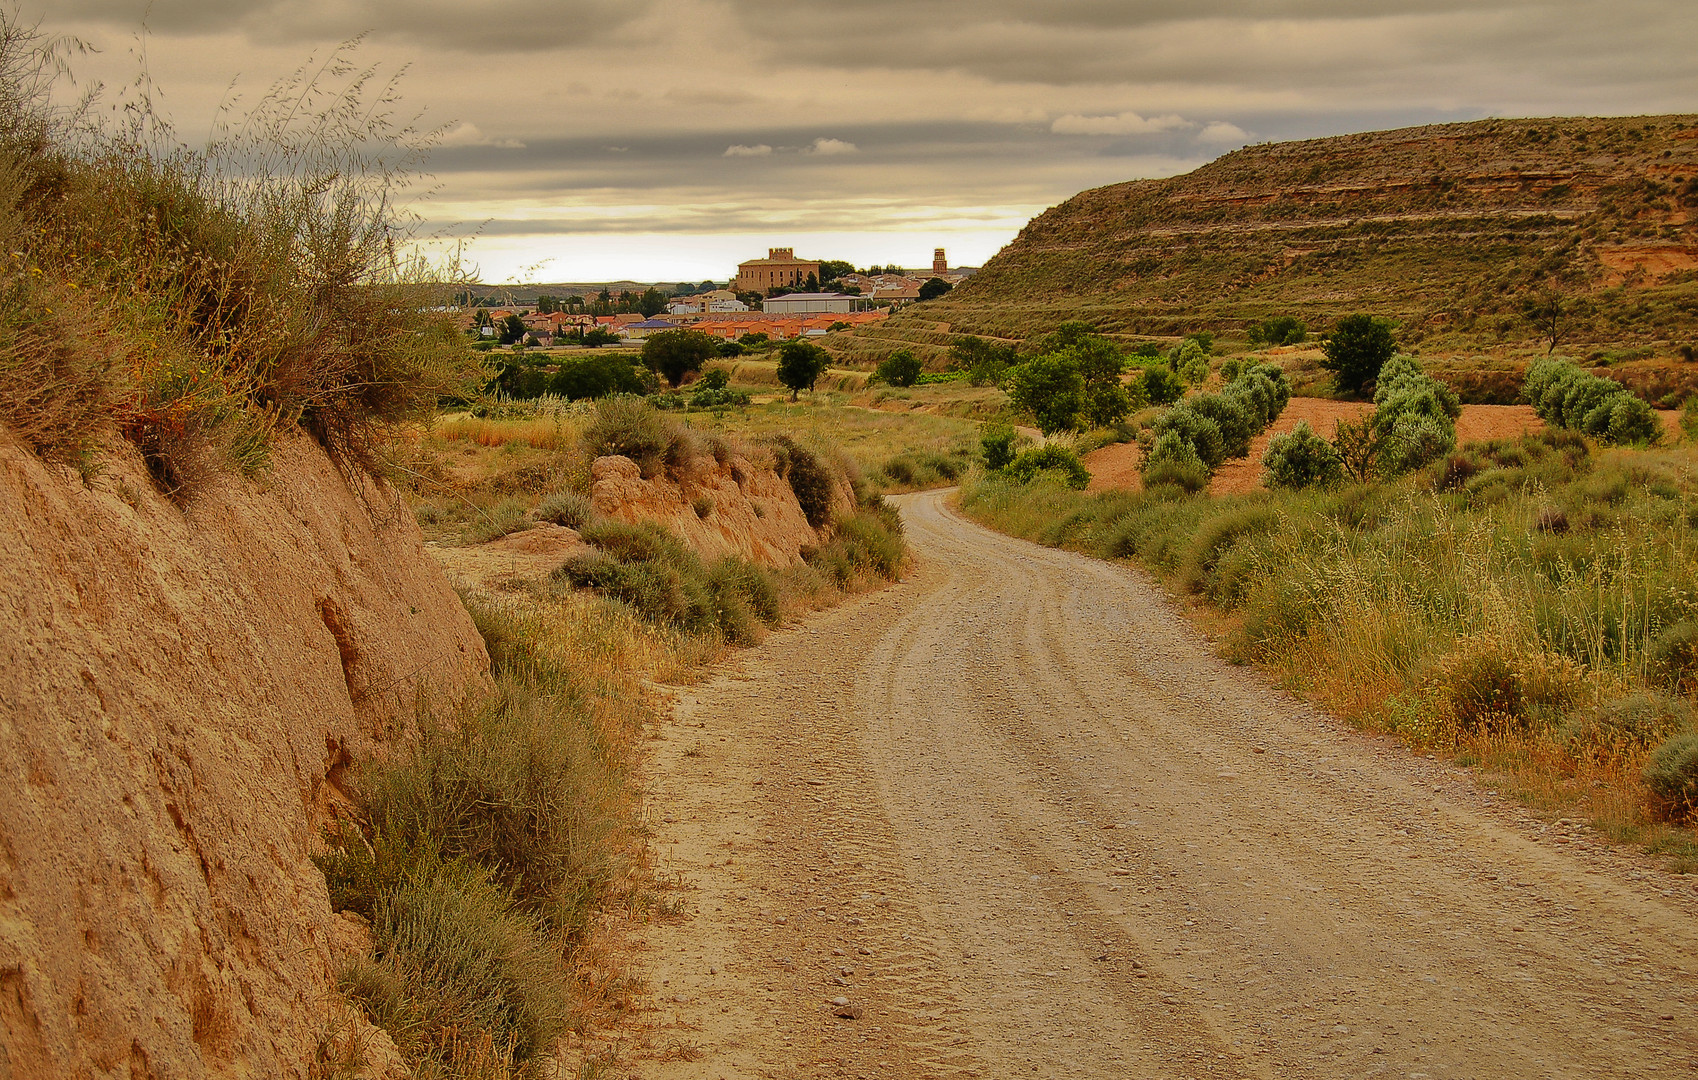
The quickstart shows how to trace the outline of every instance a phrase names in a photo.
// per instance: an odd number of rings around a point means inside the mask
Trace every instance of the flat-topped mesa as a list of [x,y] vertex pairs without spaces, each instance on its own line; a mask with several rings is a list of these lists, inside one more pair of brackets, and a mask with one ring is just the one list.
[[1181,176],[1123,183],[1086,191],[1038,216],[973,278],[925,308],[925,318],[948,320],[957,331],[1019,337],[1040,333],[1069,318],[1087,318],[1109,332],[1152,334],[1235,330],[1274,314],[1294,314],[1320,327],[1349,310],[1368,310],[1400,320],[1406,342],[1437,332],[1473,344],[1538,338],[1536,328],[1515,317],[1525,296],[1542,290],[1592,298],[1594,311],[1584,332],[1601,341],[1698,341],[1698,116],[1477,121],[1246,147]]

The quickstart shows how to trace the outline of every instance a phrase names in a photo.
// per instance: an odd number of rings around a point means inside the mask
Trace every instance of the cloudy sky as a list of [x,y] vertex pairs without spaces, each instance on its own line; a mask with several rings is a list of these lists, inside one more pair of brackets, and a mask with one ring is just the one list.
[[1666,0],[505,0],[24,0],[24,16],[93,47],[74,62],[79,84],[105,83],[109,96],[136,77],[139,53],[182,137],[205,136],[222,101],[249,102],[275,80],[359,34],[358,62],[401,72],[404,106],[443,134],[428,162],[434,194],[418,208],[430,236],[463,236],[485,280],[694,280],[730,277],[737,262],[783,244],[806,257],[923,266],[942,245],[955,265],[981,264],[1038,211],[1090,186],[1184,171],[1244,144],[1478,117],[1698,112],[1698,3]]

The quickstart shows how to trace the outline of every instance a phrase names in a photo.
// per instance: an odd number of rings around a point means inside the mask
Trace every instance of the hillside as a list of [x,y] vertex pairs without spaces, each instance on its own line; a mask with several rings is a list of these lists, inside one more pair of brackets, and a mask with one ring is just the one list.
[[1601,119],[1491,120],[1247,147],[1179,177],[1123,183],[1083,192],[1037,217],[978,273],[954,292],[890,323],[946,321],[954,331],[1023,338],[1069,318],[1089,318],[1111,332],[1167,335],[1206,328],[1229,333],[1273,314],[1296,314],[1315,327],[1351,310],[1373,311],[1402,321],[1405,341],[1464,348],[1538,339],[1538,330],[1519,314],[1523,299],[1542,290],[1588,298],[1594,312],[1574,321],[1573,340],[1677,348],[1698,339],[1698,115]]

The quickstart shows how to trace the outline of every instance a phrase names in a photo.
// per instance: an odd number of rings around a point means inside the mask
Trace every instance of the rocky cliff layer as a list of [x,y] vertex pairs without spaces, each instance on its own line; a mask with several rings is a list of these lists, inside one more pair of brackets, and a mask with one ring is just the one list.
[[1576,330],[1604,341],[1698,342],[1698,116],[1478,121],[1247,147],[1176,178],[1135,181],[1086,191],[1040,215],[965,285],[891,324],[946,319],[954,331],[1028,337],[1068,318],[1089,318],[1108,330],[1152,334],[1237,329],[1273,314],[1296,314],[1317,325],[1348,311],[1365,310],[1398,317],[1411,338],[1441,334],[1469,343],[1538,338],[1538,328],[1517,316],[1523,296],[1545,289],[1593,300],[1593,311]]
[[104,474],[87,484],[69,469],[46,466],[0,431],[0,784],[0,1075],[12,1077],[301,1076],[325,1030],[333,980],[335,927],[321,875],[308,859],[349,765],[408,733],[421,700],[459,697],[486,679],[487,657],[475,628],[392,492],[342,476],[315,443],[296,435],[277,446],[274,467],[254,482],[206,468],[187,492],[170,500],[156,491],[135,449],[114,438]]

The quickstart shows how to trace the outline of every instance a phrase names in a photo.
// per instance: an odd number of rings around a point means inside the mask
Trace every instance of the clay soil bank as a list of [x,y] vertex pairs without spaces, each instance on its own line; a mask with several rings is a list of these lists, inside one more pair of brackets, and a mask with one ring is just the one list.
[[1543,823],[1478,786],[1470,775],[1358,733],[1270,688],[1254,671],[1226,665],[1144,576],[1123,567],[1011,540],[967,523],[934,492],[901,499],[918,563],[908,580],[775,635],[714,681],[683,692],[657,742],[649,783],[659,869],[687,914],[642,928],[632,960],[653,989],[623,1061],[641,1077],[1667,1077],[1698,1072],[1698,882],[1666,876],[1565,821]]

